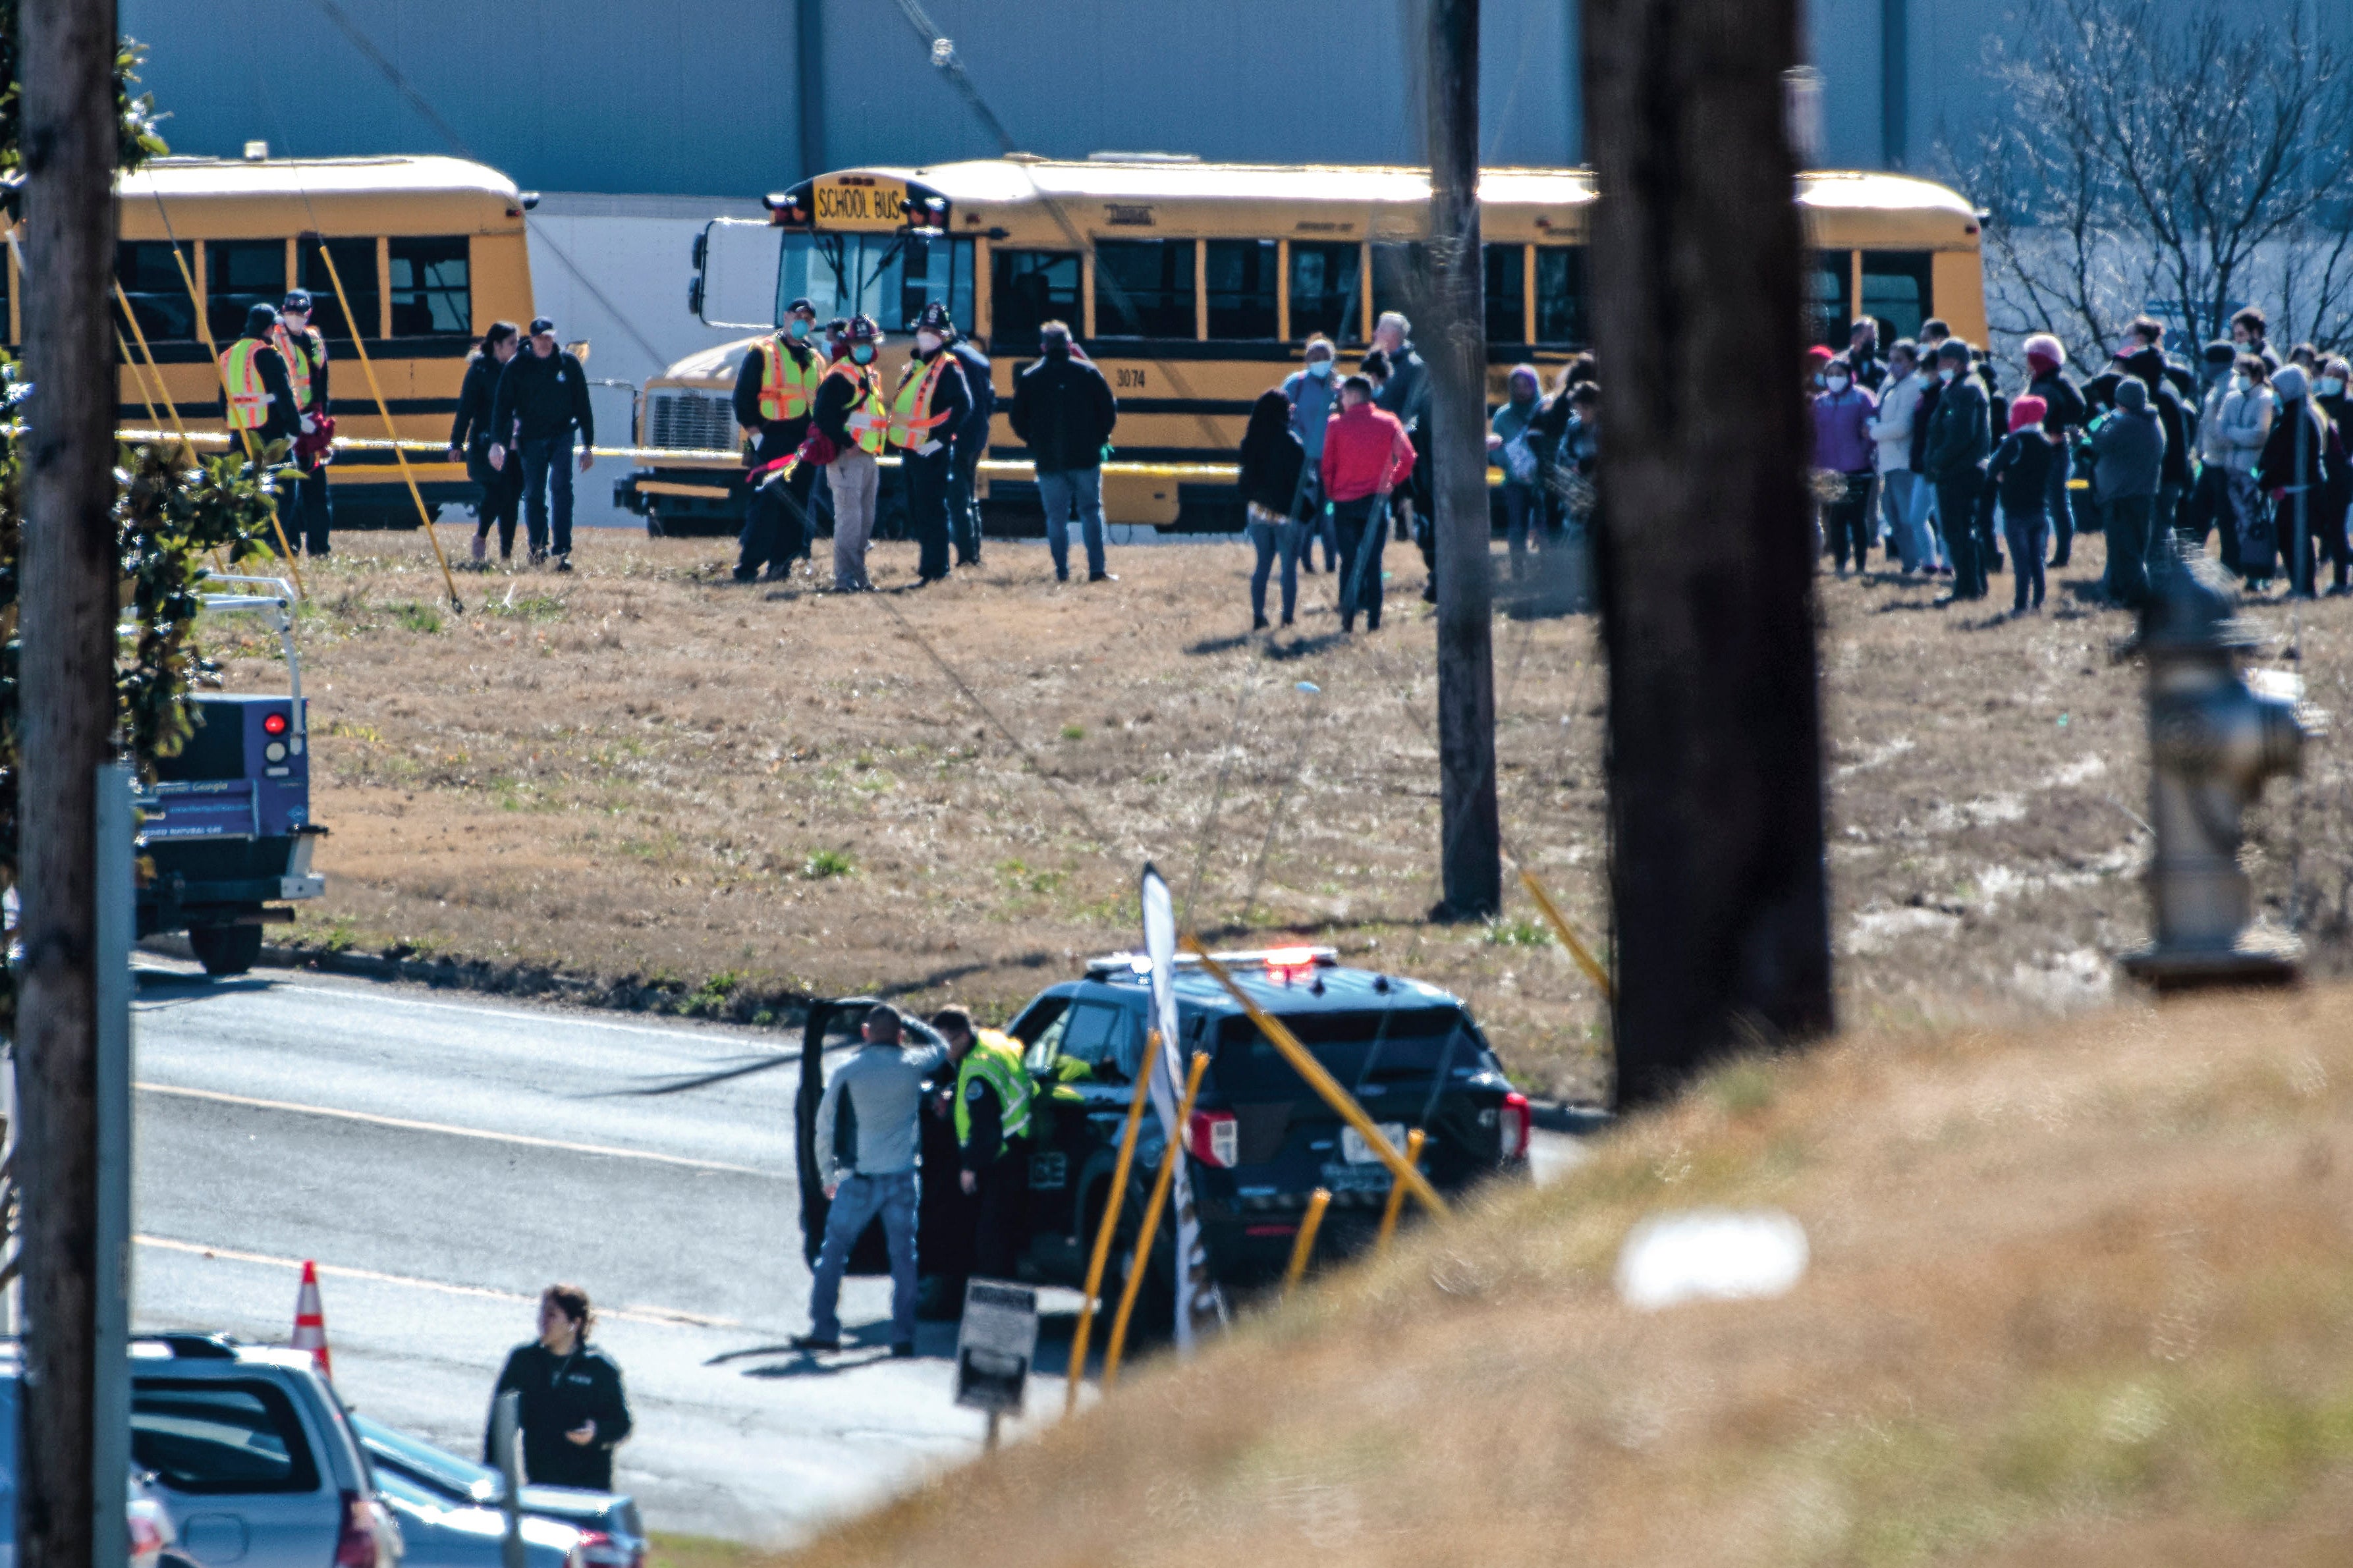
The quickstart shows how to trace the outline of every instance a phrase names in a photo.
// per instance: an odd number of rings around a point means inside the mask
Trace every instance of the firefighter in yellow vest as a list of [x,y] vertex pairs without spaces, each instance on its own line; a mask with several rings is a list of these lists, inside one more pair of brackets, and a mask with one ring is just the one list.
[[[1021,1042],[997,1031],[976,1028],[967,1010],[952,1006],[936,1013],[931,1021],[948,1046],[955,1074],[951,1110],[959,1152],[958,1184],[972,1204],[973,1226],[969,1273],[993,1279],[1014,1279],[1025,1231],[1029,1144],[1034,1088],[1025,1066]],[[954,1287],[943,1303],[960,1306],[964,1292],[955,1274],[966,1271],[952,1267],[941,1271]]]
[[751,486],[733,580],[748,584],[760,576],[764,566],[770,581],[788,576],[792,562],[807,552],[805,521],[816,469],[804,462],[786,470],[776,466],[800,450],[811,423],[815,395],[828,364],[812,339],[816,325],[816,308],[805,298],[789,305],[783,326],[770,338],[759,340],[746,354],[732,393],[736,423],[752,436]]
[[302,427],[293,453],[295,472],[282,479],[280,491],[292,501],[281,521],[290,542],[312,556],[328,555],[332,519],[326,465],[332,460],[327,350],[322,335],[311,326],[312,299],[308,291],[297,289],[286,294],[270,340],[285,364]]
[[833,338],[834,360],[819,382],[812,416],[815,432],[830,450],[826,468],[834,512],[833,585],[836,592],[872,591],[865,560],[873,528],[880,472],[875,458],[884,450],[888,420],[873,363],[883,336],[872,319],[861,315],[845,321]]
[[273,441],[291,441],[301,433],[301,418],[285,362],[270,340],[280,320],[276,310],[259,302],[250,308],[243,333],[220,353],[219,363],[224,385],[224,416],[230,431],[248,433],[239,438],[258,459]]
[[919,585],[945,579],[950,574],[950,499],[954,485],[953,438],[972,406],[959,360],[947,349],[953,331],[944,306],[935,302],[925,307],[914,329],[914,353],[902,371],[890,405],[889,445],[902,458],[911,536],[919,543]]

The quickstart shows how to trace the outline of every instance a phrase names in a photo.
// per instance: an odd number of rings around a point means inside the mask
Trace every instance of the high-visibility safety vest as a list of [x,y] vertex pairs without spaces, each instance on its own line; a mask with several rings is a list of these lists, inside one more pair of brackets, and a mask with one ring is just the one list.
[[311,375],[312,363],[310,354],[312,341],[307,330],[299,340],[281,324],[272,329],[271,343],[278,351],[286,366],[297,411],[308,410],[311,404]]
[[871,455],[880,455],[884,447],[889,417],[871,371],[846,359],[835,362],[825,373],[829,375],[839,374],[849,375],[853,384],[852,403],[846,423],[857,447]]
[[968,1145],[971,1139],[970,1105],[976,1086],[984,1084],[997,1096],[1001,1115],[1001,1136],[1007,1141],[1028,1134],[1030,1122],[1031,1080],[1024,1064],[1020,1043],[996,1030],[981,1030],[959,1064],[955,1092],[955,1122],[959,1146]]
[[238,338],[219,357],[227,394],[227,425],[230,429],[256,429],[267,424],[272,396],[262,380],[253,356],[268,345],[257,339]]
[[906,449],[920,447],[934,439],[932,430],[947,417],[947,414],[931,415],[931,401],[940,378],[949,363],[949,353],[944,349],[927,364],[912,358],[903,369],[891,409],[888,439],[891,446]]
[[813,353],[805,364],[773,337],[757,345],[764,360],[758,406],[763,420],[775,421],[797,419],[807,414],[825,370]]

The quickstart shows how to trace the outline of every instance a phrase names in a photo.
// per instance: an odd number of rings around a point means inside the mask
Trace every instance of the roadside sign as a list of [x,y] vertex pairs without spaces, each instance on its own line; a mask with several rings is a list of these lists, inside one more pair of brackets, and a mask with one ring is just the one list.
[[975,1279],[968,1283],[957,1352],[955,1403],[997,1415],[1020,1415],[1038,1337],[1037,1291],[1032,1288]]

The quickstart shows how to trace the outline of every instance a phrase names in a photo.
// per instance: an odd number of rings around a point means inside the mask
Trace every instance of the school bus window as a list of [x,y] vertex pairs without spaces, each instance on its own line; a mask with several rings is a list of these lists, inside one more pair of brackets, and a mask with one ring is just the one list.
[[461,236],[443,237],[396,237],[388,240],[393,336],[466,335],[471,330],[469,239]]
[[1935,313],[1931,284],[1933,253],[1926,251],[1862,251],[1862,313],[1879,322],[1881,353],[1899,338],[1916,338],[1923,322]]
[[1808,258],[1802,279],[1809,341],[1843,352],[1849,342],[1849,323],[1853,317],[1852,284],[1850,252],[1815,252]]
[[1588,339],[1586,249],[1574,246],[1539,246],[1535,251],[1537,317],[1535,340],[1538,344],[1554,347],[1583,347]]
[[249,307],[259,302],[277,308],[287,289],[285,242],[282,238],[257,241],[206,241],[206,294],[210,328],[216,342],[225,344],[242,333]]
[[184,242],[179,246],[180,258],[189,268],[185,279],[166,242],[118,242],[116,275],[141,331],[151,344],[161,342],[198,342],[194,306],[188,291],[188,282],[195,275],[193,247]]
[[1493,244],[1483,247],[1485,334],[1488,342],[1516,344],[1531,342],[1526,330],[1525,290],[1525,247],[1518,244]]
[[[896,304],[897,328],[911,331],[926,306],[934,302],[944,303],[958,327],[971,326],[973,244],[972,240],[911,236],[902,241],[902,250],[897,260],[897,298],[888,302]],[[880,318],[887,328],[893,324],[887,316]]]
[[989,342],[993,352],[1014,353],[1036,348],[1039,326],[1048,320],[1060,320],[1081,331],[1081,258],[1076,253],[1036,250],[1010,250],[992,249],[992,295]]
[[1277,295],[1277,242],[1271,240],[1212,240],[1206,242],[1206,262],[1209,338],[1229,341],[1272,341],[1278,336]]
[[1195,246],[1191,240],[1100,240],[1095,247],[1097,336],[1191,341],[1197,337],[1194,306]]
[[961,325],[968,321],[971,300],[972,241],[892,234],[792,234],[785,235],[778,269],[777,318],[795,299],[808,299],[821,321],[859,313],[871,314],[886,331],[908,331],[925,305],[936,300],[946,303]]
[[1398,310],[1409,318],[1424,313],[1420,308],[1426,278],[1426,247],[1419,242],[1375,243],[1372,247],[1373,299],[1376,314]]
[[1345,344],[1360,341],[1361,251],[1356,243],[1293,242],[1290,245],[1290,321],[1292,337],[1297,341],[1320,332]]
[[[381,335],[381,302],[374,238],[332,238],[324,242],[365,338],[373,342]],[[312,325],[328,338],[350,340],[353,335],[320,250],[321,241],[314,237],[304,237],[297,245],[301,286],[313,296]]]

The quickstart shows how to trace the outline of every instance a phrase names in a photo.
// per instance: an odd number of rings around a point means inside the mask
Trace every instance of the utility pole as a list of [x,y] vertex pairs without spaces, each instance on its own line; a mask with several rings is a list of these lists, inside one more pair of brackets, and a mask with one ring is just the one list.
[[1493,915],[1501,906],[1501,875],[1494,742],[1490,520],[1487,471],[1482,259],[1479,215],[1479,0],[1428,0],[1426,100],[1430,174],[1427,357],[1431,389],[1430,445],[1438,583],[1439,744],[1441,775],[1442,918],[1463,920]]
[[114,1461],[111,1513],[99,1457],[111,1436],[98,1410],[123,1370],[100,1363],[100,1280],[118,1277],[100,1260],[100,952],[96,777],[112,755],[116,553],[111,512],[116,365],[107,311],[114,265],[115,0],[18,0],[26,220],[25,358],[34,389],[27,414],[21,595],[21,966],[16,1057],[23,1128],[22,1283],[26,1329],[18,1451],[20,1560],[26,1568],[81,1568],[123,1558],[123,1468]]
[[1599,562],[1609,684],[1608,743],[1616,977],[1614,1019],[1620,1103],[1635,1105],[1671,1093],[1715,1055],[1748,1045],[1798,1040],[1830,1029],[1831,1003],[1805,408],[1801,397],[1800,234],[1783,78],[1798,62],[1798,0],[1587,0],[1585,65],[1589,142],[1599,189],[1591,247],[1596,343],[1603,397]]

